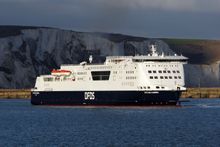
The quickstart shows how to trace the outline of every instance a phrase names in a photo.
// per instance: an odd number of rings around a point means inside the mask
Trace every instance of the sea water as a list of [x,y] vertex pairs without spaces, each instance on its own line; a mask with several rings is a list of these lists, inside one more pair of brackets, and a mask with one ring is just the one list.
[[96,146],[118,147],[123,146],[146,147],[144,146],[155,147],[183,147],[187,146],[194,147],[215,147],[220,146],[220,99],[189,99],[189,102],[182,103],[182,106],[174,107],[81,107],[59,106],[35,106],[31,105],[29,100],[10,100],[2,99],[0,102],[0,146],[70,146],[87,146],[91,147]]

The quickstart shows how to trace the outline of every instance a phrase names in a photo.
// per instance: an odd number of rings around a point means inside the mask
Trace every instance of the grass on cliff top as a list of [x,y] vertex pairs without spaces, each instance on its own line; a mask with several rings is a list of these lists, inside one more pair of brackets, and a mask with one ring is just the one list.
[[219,51],[220,45],[220,41],[218,40],[211,40],[193,39],[185,39],[163,38],[165,39],[160,39],[162,40],[168,44],[171,49],[175,52],[180,54],[180,53],[189,58],[189,63],[194,64],[212,64],[217,62],[220,61],[220,49]]
[[198,39],[161,39],[164,41],[169,44],[183,45],[188,44],[195,44],[206,40]]

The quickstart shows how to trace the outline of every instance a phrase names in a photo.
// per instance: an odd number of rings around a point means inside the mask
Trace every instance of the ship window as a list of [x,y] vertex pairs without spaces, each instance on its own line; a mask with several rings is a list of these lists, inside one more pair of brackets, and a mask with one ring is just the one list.
[[162,73],[162,71],[160,70],[157,72]]
[[167,75],[166,77],[165,75],[165,79],[168,79]]
[[169,70],[166,72],[171,73]]
[[163,89],[164,89],[164,87],[160,87]]
[[153,79],[153,76],[150,76],[150,79]]
[[146,87],[149,89],[150,89],[150,86]]
[[156,73],[155,69],[153,72],[154,73]]
[[160,76],[160,79],[163,79],[163,76]]
[[173,73],[176,73],[176,71],[173,71]]
[[164,73],[166,73],[165,69],[163,72]]
[[178,79],[176,78],[178,77],[174,76],[175,79]]
[[134,71],[126,71],[127,74],[134,74]]
[[78,75],[86,75],[88,73],[84,72],[77,72]]
[[152,73],[152,71],[148,70],[148,73]]
[[78,80],[85,80],[81,77],[80,77],[78,78],[76,79]]
[[178,73],[180,73],[180,71],[175,71]]
[[54,80],[53,79],[52,77],[44,77],[44,81],[46,82],[50,82]]
[[172,79],[172,76],[169,76],[169,79]]
[[153,77],[156,79],[158,79],[158,77],[156,76]]
[[60,81],[60,77],[55,77],[55,81]]
[[95,80],[109,80],[110,72],[111,71],[93,71],[91,72],[92,76],[92,79]]
[[179,79],[181,79],[181,76],[178,76]]
[[156,85],[156,89],[159,89],[161,87],[157,86]]

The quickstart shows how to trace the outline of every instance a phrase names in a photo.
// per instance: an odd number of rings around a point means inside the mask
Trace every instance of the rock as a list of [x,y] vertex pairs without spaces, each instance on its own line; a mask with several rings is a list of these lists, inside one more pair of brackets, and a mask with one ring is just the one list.
[[[59,68],[61,64],[77,64],[88,59],[89,55],[93,55],[94,62],[104,62],[105,56],[116,55],[126,55],[147,54],[149,44],[154,43],[158,46],[158,51],[161,55],[162,51],[166,54],[175,54],[164,41],[160,40],[137,37],[115,34],[93,33],[84,33],[65,30],[50,28],[24,27],[12,27],[16,34],[9,30],[12,28],[3,27],[7,30],[1,35],[2,30],[0,26],[0,88],[33,88],[37,76],[43,74],[49,74],[52,69]],[[198,86],[200,80],[200,86],[220,86],[219,79],[219,63],[209,65],[185,65],[186,73],[186,82],[187,86]]]

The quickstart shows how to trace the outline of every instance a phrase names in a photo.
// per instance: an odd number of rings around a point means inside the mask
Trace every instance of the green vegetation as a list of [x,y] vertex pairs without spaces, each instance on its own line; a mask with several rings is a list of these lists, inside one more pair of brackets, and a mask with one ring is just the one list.
[[162,40],[169,44],[182,45],[191,44],[195,44],[199,43],[203,41],[204,41],[206,40],[192,39],[160,39]]
[[219,49],[220,45],[220,41],[216,40],[211,40],[193,39],[185,39],[164,38],[160,39],[167,43],[172,50],[178,54],[181,54],[189,58],[188,63],[193,64],[212,64],[219,61],[220,59],[220,51]]

